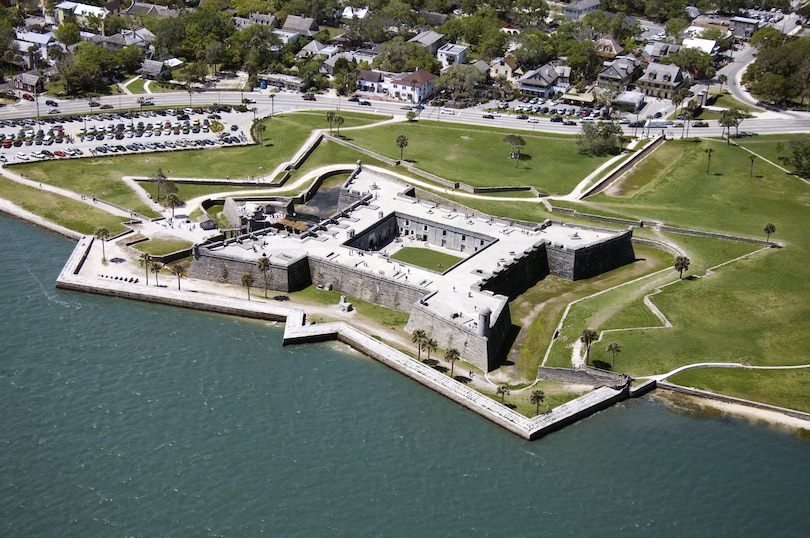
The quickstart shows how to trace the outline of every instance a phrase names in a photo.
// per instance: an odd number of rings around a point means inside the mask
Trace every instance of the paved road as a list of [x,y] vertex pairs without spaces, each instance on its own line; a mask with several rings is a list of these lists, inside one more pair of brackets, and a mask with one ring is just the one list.
[[[298,93],[283,92],[275,94],[248,92],[244,94],[257,101],[247,106],[257,108],[257,116],[267,116],[271,113],[291,112],[301,110],[350,110],[356,112],[387,114],[405,116],[402,102],[371,101],[373,106],[361,106],[357,103],[348,102],[346,98],[319,95],[316,101],[304,101]],[[528,123],[507,115],[490,120],[482,118],[484,109],[476,108],[460,110],[454,115],[441,114],[441,108],[428,106],[421,113],[420,118],[472,125],[483,125],[527,131],[538,131],[554,133],[576,134],[580,132],[580,126],[567,126],[540,118],[540,123]],[[764,134],[810,132],[810,118],[797,115],[770,113],[767,118],[745,120],[744,130]],[[210,104],[216,102],[226,104],[239,104],[242,98],[242,92],[210,91],[193,94],[190,99],[187,92],[152,94],[155,105],[166,106],[181,106]],[[0,119],[7,119],[36,116],[36,103],[22,101],[0,109]],[[64,114],[90,113],[87,99],[59,100],[59,108]],[[115,108],[138,108],[137,96],[124,95],[97,98],[103,104],[111,104]],[[711,128],[690,131],[691,136],[719,136],[722,130],[716,122],[710,122]],[[669,128],[667,132],[679,137],[678,129]],[[629,134],[633,134],[633,128],[625,128]],[[92,113],[99,113],[98,108],[94,108]],[[44,107],[40,106],[41,113]]]

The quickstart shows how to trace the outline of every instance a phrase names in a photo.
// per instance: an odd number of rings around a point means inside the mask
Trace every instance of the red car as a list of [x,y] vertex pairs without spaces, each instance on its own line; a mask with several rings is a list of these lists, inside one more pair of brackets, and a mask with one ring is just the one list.
[[26,100],[29,101],[35,101],[35,97],[30,94],[26,93],[24,93],[22,97]]
[[58,157],[65,157],[66,155],[66,153],[60,150],[56,150],[58,151],[54,151],[54,155]]

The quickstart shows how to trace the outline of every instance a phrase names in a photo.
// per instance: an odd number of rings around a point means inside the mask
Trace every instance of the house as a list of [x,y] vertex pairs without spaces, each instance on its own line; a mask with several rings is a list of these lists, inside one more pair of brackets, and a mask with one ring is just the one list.
[[760,20],[756,19],[736,16],[729,19],[729,28],[735,38],[747,39],[759,28]]
[[300,37],[300,33],[295,32],[276,29],[272,31],[279,39],[282,45],[285,45],[289,43],[296,43]]
[[597,86],[604,89],[610,89],[616,91],[622,90],[635,80],[640,71],[640,62],[631,56],[621,56],[616,58],[611,62],[598,74],[597,81]]
[[313,18],[293,15],[288,15],[281,29],[286,32],[296,33],[302,36],[310,37],[319,31],[319,27]]
[[638,89],[649,96],[670,99],[675,92],[680,88],[691,83],[691,77],[683,72],[679,67],[673,64],[667,65],[659,63],[650,63],[647,68],[637,83]]
[[237,30],[243,30],[248,27],[254,25],[259,25],[266,26],[270,28],[276,28],[278,24],[276,17],[270,14],[263,14],[256,12],[254,12],[249,14],[247,18],[235,16],[232,19]]
[[688,6],[684,8],[684,11],[689,18],[691,20],[692,20],[700,16],[700,11],[697,7],[693,6]]
[[508,56],[501,58],[496,58],[489,63],[490,68],[489,73],[490,78],[495,79],[501,77],[505,77],[509,82],[514,83],[524,74],[517,61],[513,56]]
[[448,43],[442,46],[438,49],[437,56],[443,67],[446,68],[452,65],[458,65],[466,63],[467,54],[469,49],[468,46]]
[[624,52],[624,49],[611,35],[607,35],[596,41],[597,53],[601,58],[613,59]]
[[673,53],[678,51],[682,48],[681,45],[672,44],[661,42],[654,42],[646,45],[643,52],[643,56],[648,60],[656,60],[662,58],[667,57]]
[[433,26],[440,26],[446,22],[449,18],[449,15],[441,13],[423,10],[418,12],[418,17],[422,19],[426,22]]
[[149,60],[148,59],[143,61],[141,68],[136,71],[145,79],[154,80],[163,79],[169,74],[163,61]]
[[384,88],[384,75],[381,71],[358,69],[357,86],[359,91],[375,93],[382,93]]
[[368,8],[353,8],[350,6],[346,6],[343,10],[341,16],[343,21],[356,20],[364,21],[369,17],[370,13]]
[[619,95],[613,100],[612,105],[615,108],[621,110],[625,110],[636,113],[645,106],[645,95],[643,92],[631,91],[625,91]]
[[513,36],[518,35],[521,33],[521,29],[512,25],[507,23],[500,30],[500,31],[505,33],[508,35]]
[[435,76],[428,71],[416,69],[416,71],[399,76],[385,85],[389,95],[395,98],[415,103],[419,103],[427,99],[433,95],[434,91],[434,82]]
[[14,76],[12,84],[15,89],[28,93],[42,93],[44,90],[44,84],[42,78],[38,73],[29,71],[29,72],[18,73]]
[[296,55],[297,58],[306,58],[314,56],[319,56],[327,58],[334,56],[340,52],[339,48],[333,45],[325,45],[316,40],[313,40],[303,47]]
[[158,18],[178,17],[180,11],[163,6],[149,3],[133,2],[129,7],[121,11],[122,16],[138,17],[143,16],[152,16]]
[[273,73],[274,74],[260,74],[256,77],[260,80],[266,81],[267,85],[277,87],[283,89],[300,92],[304,90],[304,80],[301,78],[296,76]]
[[565,90],[570,87],[570,67],[566,66],[555,66],[551,62],[539,68],[529,71],[517,80],[518,89],[522,92],[527,94],[540,96],[546,98],[556,92]]
[[600,0],[579,0],[566,6],[563,10],[563,15],[569,19],[575,21],[579,21],[586,15],[601,9],[601,4]]
[[440,47],[445,44],[446,40],[445,35],[439,33],[432,30],[428,30],[418,34],[409,40],[407,41],[410,43],[414,43],[420,46],[426,47],[433,55],[437,54]]
[[106,9],[110,14],[115,15],[119,15],[121,10],[121,0],[110,0],[101,6]]
[[682,42],[682,48],[693,48],[710,55],[713,56],[719,52],[719,47],[715,40],[704,39],[700,38],[685,38]]
[[486,61],[482,60],[478,60],[472,64],[477,69],[484,75],[488,75],[490,70],[490,66],[489,65]]
[[153,33],[144,28],[137,30],[123,30],[119,33],[111,36],[102,37],[96,41],[98,45],[112,52],[118,51],[127,46],[138,46],[145,49],[149,49],[151,43],[155,37]]
[[59,26],[72,17],[82,26],[87,26],[89,18],[93,17],[101,22],[103,29],[103,19],[110,13],[107,9],[103,7],[94,6],[73,2],[64,1],[55,7],[57,20]]

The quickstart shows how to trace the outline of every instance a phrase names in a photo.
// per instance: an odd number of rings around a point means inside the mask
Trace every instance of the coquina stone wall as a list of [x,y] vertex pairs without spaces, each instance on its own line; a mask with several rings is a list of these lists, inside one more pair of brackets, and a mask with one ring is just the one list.
[[485,371],[490,371],[496,368],[499,354],[511,327],[511,317],[506,296],[502,298],[501,305],[496,311],[492,312],[488,335],[480,335],[475,328],[458,325],[457,321],[442,316],[429,309],[430,297],[425,300],[426,304],[418,303],[414,304],[405,331],[410,332],[419,329],[424,330],[429,337],[435,339],[440,347],[445,349],[456,348],[460,353],[462,359]]
[[[330,285],[336,290],[351,296],[403,312],[410,312],[414,304],[428,293],[427,289],[402,281],[396,281],[391,278],[381,275],[359,270],[345,265],[336,263],[319,257],[309,256],[308,262],[312,285]],[[358,262],[363,259],[358,257]]]
[[532,249],[528,249],[513,259],[499,265],[490,275],[482,277],[478,290],[487,290],[497,294],[505,295],[512,299],[523,293],[549,273],[549,264],[545,241],[539,241]]
[[[196,247],[193,251],[193,258],[188,271],[189,277],[222,282],[239,286],[244,273],[253,273],[255,286],[264,288],[264,274],[258,270],[256,262],[221,254],[206,247]],[[285,292],[300,290],[311,284],[308,259],[304,256],[290,262],[285,266],[273,263],[271,258],[270,268],[267,273],[269,289]],[[228,275],[226,279],[222,279],[223,271],[226,267]]]
[[570,280],[586,279],[636,261],[632,243],[632,231],[628,230],[618,236],[610,237],[596,243],[574,249],[564,247],[558,244],[547,243],[549,273]]

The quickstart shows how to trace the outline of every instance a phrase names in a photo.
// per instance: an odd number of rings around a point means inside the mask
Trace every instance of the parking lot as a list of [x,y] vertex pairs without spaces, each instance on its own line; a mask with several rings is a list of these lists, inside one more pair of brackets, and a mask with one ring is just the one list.
[[252,118],[249,112],[240,113],[227,106],[220,107],[163,109],[117,113],[100,112],[96,114],[76,116],[50,116],[0,121],[0,162],[9,163],[48,159],[59,159],[106,154],[163,151],[190,148],[217,147],[252,143],[245,133],[249,128]]
[[572,104],[557,100],[523,96],[510,102],[503,102],[499,104],[497,110],[489,110],[483,113],[484,119],[493,119],[499,116],[501,111],[515,115],[517,120],[535,123],[546,120],[571,126],[575,126],[584,123],[599,120],[612,121],[623,124],[629,124],[630,120],[622,113],[614,111],[611,117],[606,116],[606,109],[600,105],[584,105]]

